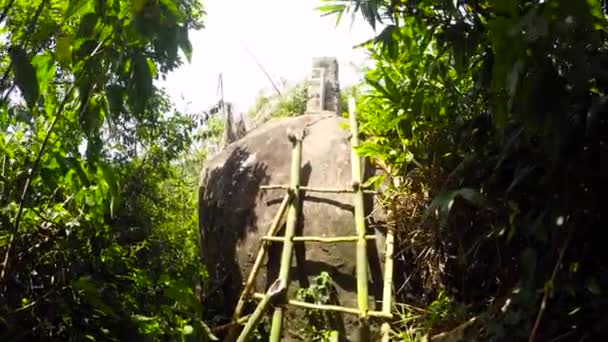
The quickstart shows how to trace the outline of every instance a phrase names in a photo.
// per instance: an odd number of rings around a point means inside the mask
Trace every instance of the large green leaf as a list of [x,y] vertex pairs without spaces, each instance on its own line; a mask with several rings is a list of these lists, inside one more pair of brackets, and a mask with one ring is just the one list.
[[94,30],[100,19],[95,13],[88,13],[81,19],[80,26],[78,30],[78,37],[85,38],[89,38],[93,36]]
[[38,81],[39,87],[40,92],[44,94],[53,79],[55,75],[55,61],[50,53],[35,55],[32,60],[32,64],[36,71],[36,77]]
[[109,211],[111,218],[114,218],[114,214],[116,209],[120,206],[120,199],[119,184],[115,173],[111,166],[105,163],[101,162],[98,165],[98,166],[102,172],[102,174],[108,184],[110,197],[109,206]]
[[172,15],[176,16],[180,16],[180,12],[179,11],[177,2],[174,0],[159,0],[162,5],[167,8]]
[[184,25],[184,26],[180,28],[177,32],[177,38],[179,46],[182,51],[186,57],[187,61],[191,63],[192,53],[192,46],[188,36],[188,30],[187,26]]
[[123,104],[125,92],[123,88],[118,85],[112,84],[107,87],[106,92],[106,96],[109,106],[109,113],[110,117],[114,120],[119,117],[123,110]]
[[40,90],[38,80],[36,74],[36,70],[32,64],[25,50],[20,47],[10,47],[9,54],[12,63],[15,76],[15,83],[19,88],[29,107],[33,109],[40,94]]
[[72,59],[72,40],[70,36],[61,36],[57,38],[56,44],[55,53],[57,60],[62,67],[66,68],[70,66]]
[[148,63],[148,59],[138,54],[133,61],[133,75],[131,80],[133,92],[130,97],[132,100],[134,113],[143,113],[146,105],[153,92],[153,76]]

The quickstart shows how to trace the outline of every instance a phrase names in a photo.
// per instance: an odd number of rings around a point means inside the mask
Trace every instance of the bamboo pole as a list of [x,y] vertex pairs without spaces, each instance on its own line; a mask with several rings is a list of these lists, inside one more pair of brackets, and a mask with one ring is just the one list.
[[355,109],[355,101],[353,97],[349,97],[349,112],[351,135],[351,161],[354,196],[354,211],[356,231],[359,238],[356,243],[357,252],[356,261],[357,287],[357,300],[360,313],[360,325],[358,331],[360,341],[369,341],[369,326],[367,321],[368,309],[368,295],[367,254],[367,242],[365,238],[366,232],[363,191],[361,187],[362,181],[362,166],[361,159],[355,148],[359,145],[358,130],[358,126]]
[[[389,227],[386,238],[385,267],[384,274],[383,297],[382,311],[385,313],[390,314],[391,310],[392,302],[393,268],[394,240],[394,231],[392,227]],[[390,332],[391,330],[389,321],[385,321],[381,326],[382,342],[390,342]]]
[[[292,239],[295,233],[298,215],[299,191],[297,191],[300,181],[300,174],[302,154],[302,142],[304,131],[297,135],[289,133],[288,137],[292,143],[292,160],[290,174],[290,186],[293,190],[293,198],[289,206],[285,235],[279,273],[279,278],[282,283],[288,285],[290,280],[290,273],[293,250],[294,245]],[[279,342],[281,339],[281,335],[283,323],[284,307],[278,305],[273,312],[272,324],[270,338],[270,342]]]
[[[291,299],[287,301],[287,304],[292,306],[297,307],[315,310],[320,310],[329,311],[353,315],[360,316],[361,312],[357,309],[335,305],[321,304],[317,304]],[[383,319],[392,319],[393,315],[391,313],[387,314],[381,311],[370,311],[366,312],[368,317]],[[257,293],[252,294],[253,298],[258,299],[258,300],[263,299],[264,295],[265,294]]]
[[[359,236],[334,237],[320,237],[308,236],[306,237],[293,237],[291,240],[294,242],[308,242],[331,243],[354,242],[358,240]],[[275,236],[266,236],[261,239],[268,241],[277,242],[284,242],[286,238]],[[367,240],[372,240],[377,237],[374,235],[366,235],[365,238]]]
[[267,308],[278,296],[285,292],[286,288],[285,283],[280,280],[282,279],[277,279],[270,287],[256,308],[254,312],[250,317],[238,338],[236,342],[244,342],[248,341],[250,336],[261,319]]
[[[304,191],[322,193],[354,193],[354,190],[352,188],[348,189],[338,188],[320,188],[301,186],[303,187],[299,187],[299,190]],[[289,185],[261,185],[259,190],[267,191],[265,190],[286,189],[290,189]],[[378,191],[370,190],[362,190],[366,194],[378,194]]]
[[[263,241],[260,246],[256,258],[240,296],[233,314],[233,321],[236,322],[238,321],[242,312],[247,297],[251,291],[260,268],[266,255],[269,244],[268,242]],[[280,228],[283,216],[284,216],[293,195],[293,191],[288,191],[284,197],[270,227],[267,232],[267,236],[272,236],[276,234]],[[239,327],[239,325],[233,325],[228,335],[227,341],[233,341]]]

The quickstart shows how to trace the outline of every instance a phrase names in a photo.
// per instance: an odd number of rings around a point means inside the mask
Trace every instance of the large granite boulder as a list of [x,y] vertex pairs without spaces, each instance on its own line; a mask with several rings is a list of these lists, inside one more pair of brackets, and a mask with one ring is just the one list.
[[[244,281],[248,275],[264,235],[271,223],[285,194],[284,190],[260,191],[260,186],[267,184],[288,184],[291,159],[291,144],[287,138],[287,131],[291,129],[297,131],[307,126],[307,134],[303,142],[301,184],[314,187],[349,188],[352,181],[351,174],[349,131],[342,126],[347,122],[333,113],[327,113],[272,120],[248,133],[245,137],[227,146],[223,151],[207,162],[202,172],[199,193],[199,218],[202,253],[211,278],[207,307],[213,307],[228,318],[232,314]],[[296,290],[301,287],[308,287],[312,278],[325,271],[333,279],[340,305],[356,308],[356,251],[354,243],[327,244],[315,243],[296,243],[289,295],[292,299]],[[303,193],[303,202],[297,235],[329,237],[355,235],[352,194],[335,194]],[[378,240],[368,242],[370,279],[369,292],[370,309],[380,309],[382,286],[381,260],[384,253],[381,210],[375,210],[368,217],[369,234],[377,234]],[[263,293],[277,277],[282,244],[272,244],[266,263],[257,279],[256,290]],[[289,306],[286,321],[285,340],[298,340],[299,331],[296,322],[303,323],[297,310]],[[357,323],[357,317],[344,315],[339,322],[337,329],[345,330],[341,335],[351,339]],[[370,194],[366,199],[366,208],[371,213],[373,209],[373,198]],[[366,165],[366,177],[375,172]]]

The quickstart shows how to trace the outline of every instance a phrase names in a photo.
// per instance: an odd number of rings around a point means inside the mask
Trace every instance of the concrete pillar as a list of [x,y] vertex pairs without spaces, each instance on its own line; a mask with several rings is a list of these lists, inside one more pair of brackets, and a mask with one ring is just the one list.
[[312,62],[312,76],[308,83],[308,92],[307,113],[322,113],[332,112],[337,115],[341,115],[339,77],[338,63],[336,57],[315,57]]

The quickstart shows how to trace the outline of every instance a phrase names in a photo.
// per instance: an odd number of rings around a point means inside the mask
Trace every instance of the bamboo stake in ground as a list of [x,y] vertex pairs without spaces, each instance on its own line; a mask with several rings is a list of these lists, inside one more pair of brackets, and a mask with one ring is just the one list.
[[268,306],[272,302],[278,297],[282,295],[286,289],[285,283],[284,283],[278,278],[271,286],[258,305],[256,309],[249,319],[242,332],[236,342],[244,342],[248,341],[250,336],[253,332],[255,328],[258,324],[266,310]]
[[[385,243],[386,243],[384,278],[383,297],[382,311],[387,314],[390,314],[391,310],[392,302],[393,269],[394,238],[394,232],[393,227],[389,227],[387,234]],[[382,324],[381,330],[382,334],[382,342],[390,342],[390,323],[387,321]]]
[[369,326],[367,318],[368,304],[367,250],[366,231],[362,182],[362,166],[361,159],[355,148],[359,145],[357,117],[355,110],[355,98],[349,97],[349,111],[351,135],[351,158],[352,176],[354,195],[354,212],[356,231],[358,238],[356,245],[357,296],[358,306],[360,312],[359,341],[369,341]]
[[[262,241],[255,260],[244,287],[242,291],[233,314],[233,321],[236,322],[238,321],[242,312],[247,297],[251,291],[260,268],[267,251],[269,244],[267,241]],[[289,204],[293,193],[292,191],[288,191],[282,201],[278,211],[274,218],[272,223],[266,235],[269,236],[274,236],[280,228],[284,214],[287,210]],[[239,328],[239,324],[231,326],[227,339],[229,341],[233,341]]]
[[[293,134],[289,134],[289,138],[292,143],[292,160],[290,174],[290,188],[294,191],[293,198],[290,203],[287,219],[286,227],[279,273],[279,280],[287,287],[290,280],[290,270],[294,244],[291,238],[295,235],[298,213],[299,198],[300,196],[298,189],[300,178],[300,174],[302,154],[302,142],[304,131],[297,136]],[[279,342],[281,338],[284,312],[285,308],[281,306],[277,306],[274,311],[271,330],[270,342]]]

